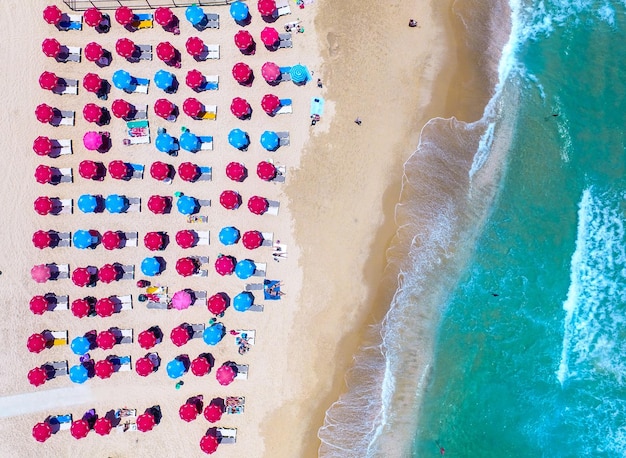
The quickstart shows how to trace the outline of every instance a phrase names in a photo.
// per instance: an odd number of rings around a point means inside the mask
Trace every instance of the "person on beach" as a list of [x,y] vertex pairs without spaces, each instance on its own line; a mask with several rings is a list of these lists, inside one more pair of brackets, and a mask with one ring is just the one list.
[[322,88],[323,86],[321,79],[318,78],[317,81],[317,86],[318,88]]
[[414,19],[410,19],[409,22],[409,27],[417,27],[418,23]]
[[362,122],[360,118],[361,117],[357,117],[354,122],[358,125],[360,126]]

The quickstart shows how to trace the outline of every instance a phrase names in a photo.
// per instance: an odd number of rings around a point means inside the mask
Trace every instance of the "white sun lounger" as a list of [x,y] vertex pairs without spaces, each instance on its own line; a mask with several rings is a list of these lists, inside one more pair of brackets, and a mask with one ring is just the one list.
[[71,428],[71,424],[73,420],[72,414],[70,412],[69,414],[57,415],[50,416],[48,423],[52,425],[57,424],[59,425],[59,431],[68,430]]
[[124,271],[122,278],[124,280],[130,280],[134,279],[134,275],[135,267],[134,265],[123,265],[122,267],[123,273]]
[[124,245],[130,247],[134,247],[138,246],[138,233],[136,232],[124,232],[124,237],[126,241],[125,244],[127,245]]
[[148,105],[135,105],[135,108],[136,112],[134,117],[133,120],[140,120],[147,119],[148,113]]
[[292,100],[290,99],[282,99],[280,100],[281,104],[281,107],[276,112],[276,114],[288,114],[293,112],[292,104]]
[[53,345],[56,346],[67,345],[68,343],[68,331],[66,330],[64,331],[52,331],[51,334],[53,336],[54,340]]
[[67,360],[63,360],[65,361],[56,361],[46,364],[50,364],[53,367],[55,375],[55,376],[59,376],[68,375],[68,364]]
[[62,199],[60,200],[61,204],[61,209],[59,213],[62,214],[72,214],[73,212],[73,199]]
[[291,39],[291,33],[282,33],[284,34],[279,34],[279,48],[291,48],[293,47],[293,43]]
[[207,51],[207,58],[210,59],[219,59],[220,57],[220,45],[218,44],[208,44],[210,45],[206,45]]
[[211,181],[212,179],[212,169],[213,168],[204,166],[205,167],[200,167],[200,172],[201,174],[197,181]]
[[200,136],[199,138],[201,143],[200,148],[201,151],[212,150],[213,150],[213,137],[211,136]]
[[58,92],[55,89],[55,93],[62,95],[78,95],[78,80],[72,79],[64,79],[64,84],[60,86],[57,86]]
[[53,153],[55,153],[59,155],[68,155],[73,153],[72,144],[72,140],[70,139],[59,139],[55,141],[59,144],[59,148],[53,148]]
[[242,365],[238,364],[236,365],[237,369],[237,374],[235,378],[235,380],[247,380],[248,378],[248,374],[249,366],[247,365]]
[[140,212],[141,210],[141,198],[139,197],[130,197],[132,198],[128,198],[129,203],[129,207],[126,211],[125,213]]
[[169,301],[169,297],[165,294],[160,294],[158,295],[159,301],[157,302],[150,300],[148,300],[146,306],[149,309],[166,310],[170,308]]
[[81,60],[81,47],[73,47],[67,46],[68,52],[68,57],[64,60],[67,62],[75,62],[79,63]]
[[70,247],[71,245],[71,233],[69,232],[60,232],[59,234],[58,232],[59,242],[56,247]]
[[58,274],[56,278],[57,280],[64,279],[69,279],[70,277],[69,268],[69,264],[56,264],[56,268],[58,269]]
[[150,45],[137,45],[140,51],[140,54],[139,59],[142,60],[146,60],[151,61],[153,57],[152,46]]
[[205,291],[194,291],[194,294],[195,300],[192,304],[193,306],[197,305],[206,306],[207,304],[207,292]]
[[119,309],[123,311],[127,310],[131,310],[133,309],[132,304],[132,296],[130,295],[125,295],[123,296],[116,296],[117,298],[121,303],[121,309]]
[[136,79],[137,83],[134,92],[138,93],[147,94],[148,92],[150,79]]
[[210,241],[210,231],[196,231],[197,237],[198,235],[198,240],[197,245],[209,245]]
[[132,178],[137,179],[143,179],[144,172],[145,168],[143,164],[137,164],[131,163],[130,166],[133,169]]
[[71,30],[82,30],[82,27],[83,19],[82,15],[68,14],[68,19],[69,17],[70,24],[68,28]]
[[218,90],[219,88],[219,75],[205,75],[205,84],[203,88],[206,90]]
[[122,336],[120,342],[120,344],[128,344],[133,343],[133,329],[121,329],[120,331]]
[[259,312],[263,312],[264,310],[264,306],[260,304],[252,304],[248,309],[248,311]]
[[260,277],[265,277],[266,275],[267,264],[265,263],[256,263],[255,261],[255,271],[253,275],[253,276]]
[[60,182],[63,183],[72,183],[73,181],[73,173],[72,168],[60,168],[59,171],[61,175],[60,178]]
[[219,441],[220,444],[232,444],[236,443],[237,432],[237,428],[230,428],[218,427],[217,430],[220,438]]
[[245,290],[248,291],[263,290],[264,288],[264,284],[262,283],[254,283],[252,284],[246,284],[245,286]]
[[205,119],[216,120],[217,114],[217,105],[205,105],[204,108],[204,113],[201,119]]
[[118,357],[120,361],[120,366],[117,372],[131,371],[131,356],[127,355],[125,356],[120,356]]
[[205,327],[204,323],[201,323],[197,324],[192,324],[191,326],[192,330],[192,334],[191,339],[200,338],[202,338]]
[[262,246],[272,246],[273,244],[273,232],[261,232],[263,239]]
[[59,125],[70,126],[74,126],[75,122],[75,112],[73,111],[61,111],[61,117],[58,123]]
[[277,13],[278,17],[283,16],[291,13],[290,7],[288,3],[288,0],[278,0],[276,3]]
[[207,13],[206,16],[208,20],[206,27],[207,28],[214,28],[219,29],[219,15],[214,13]]
[[57,295],[56,298],[56,304],[54,309],[55,311],[60,310],[69,310],[69,296],[67,295]]
[[130,137],[125,138],[123,141],[125,145],[150,144],[150,138],[149,134],[144,136],[140,136]]
[[276,133],[279,138],[280,142],[280,146],[288,146],[290,143],[290,136],[289,132],[285,131],[280,131],[282,132],[276,132]]
[[267,212],[266,210],[266,214],[272,215],[274,216],[278,215],[280,203],[277,201],[273,201],[269,200],[269,206]]

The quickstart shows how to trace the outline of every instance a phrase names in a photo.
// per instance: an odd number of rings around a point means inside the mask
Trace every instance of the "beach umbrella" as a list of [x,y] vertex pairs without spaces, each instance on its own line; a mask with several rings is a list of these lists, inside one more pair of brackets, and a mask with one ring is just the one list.
[[176,233],[175,239],[177,244],[182,248],[186,249],[195,246],[197,240],[197,236],[195,232],[191,230],[181,230]]
[[234,181],[240,182],[244,180],[247,175],[247,171],[246,167],[242,164],[238,162],[230,162],[226,168],[226,176]]
[[83,18],[85,22],[88,26],[95,27],[99,25],[102,21],[103,17],[102,13],[95,7],[89,7],[83,14]]
[[72,436],[77,439],[81,439],[87,436],[90,430],[89,424],[86,420],[80,419],[71,423],[70,431]]
[[242,239],[242,243],[244,247],[251,250],[257,248],[261,246],[264,240],[261,232],[255,230],[244,232]]
[[121,248],[122,239],[121,235],[119,231],[106,231],[102,236],[101,240],[103,247],[107,250],[112,250],[116,249]]
[[173,328],[170,334],[170,338],[173,343],[178,347],[182,346],[187,343],[190,339],[189,331],[186,326],[183,325]]
[[47,104],[43,103],[38,105],[35,110],[35,114],[38,121],[45,124],[50,122],[54,117],[55,113],[55,109]]
[[213,435],[206,434],[202,437],[200,441],[200,448],[204,453],[209,454],[213,454],[217,450],[219,443],[217,438]]
[[260,37],[265,46],[269,47],[273,47],[278,43],[280,39],[278,31],[272,27],[265,27],[261,32]]
[[[156,115],[164,119],[169,119],[173,114],[176,107],[172,102],[166,99],[162,98],[156,101],[154,105],[154,110]],[[158,134],[161,135],[163,134]]]
[[93,213],[98,206],[98,198],[94,195],[88,194],[84,194],[79,197],[77,203],[77,207],[84,213]]
[[206,327],[203,333],[203,338],[204,342],[208,345],[215,345],[220,342],[223,338],[226,332],[225,327],[220,323],[215,323],[210,326]]
[[184,277],[190,276],[197,272],[198,267],[196,261],[192,258],[188,257],[184,257],[177,260],[176,265],[176,270],[178,274]]
[[217,369],[216,374],[216,378],[219,383],[224,386],[228,385],[234,381],[236,374],[235,370],[229,363],[225,363]]
[[165,244],[165,240],[164,236],[162,232],[147,232],[144,238],[144,245],[151,251],[158,251],[163,249]]
[[[91,308],[89,302],[85,299],[80,298],[74,300],[71,304],[71,308],[72,314],[78,318],[83,318],[89,315]],[[89,342],[86,338],[81,336],[81,338],[85,340],[75,344],[80,346],[76,348],[87,348],[83,353],[76,353],[79,354],[83,354],[88,351],[90,346]],[[73,339],[72,343],[79,338],[79,337]],[[76,351],[82,351],[81,349]],[[86,346],[87,343],[89,346]]]
[[204,106],[200,101],[195,98],[191,97],[186,99],[183,104],[183,109],[184,113],[193,118],[199,117],[204,110]]
[[52,152],[53,146],[52,141],[48,137],[44,136],[38,136],[33,143],[33,151],[39,156],[44,156],[48,155]]
[[239,118],[243,118],[251,113],[251,108],[248,102],[244,99],[239,97],[234,97],[231,103],[230,109],[232,114]]
[[34,353],[39,353],[47,348],[47,342],[43,334],[37,333],[33,333],[35,334],[30,335],[27,341],[27,348],[29,352]]
[[267,62],[263,64],[261,69],[261,73],[263,77],[267,82],[272,83],[278,80],[281,74],[279,66],[273,62]]
[[263,148],[269,151],[274,151],[278,148],[280,141],[279,136],[273,131],[264,131],[260,138],[260,142]]
[[52,242],[52,237],[50,231],[37,230],[33,235],[32,240],[33,244],[36,248],[43,249],[51,246]]
[[108,171],[111,177],[115,179],[119,179],[122,180],[128,178],[131,169],[128,164],[120,160],[115,160],[110,162],[108,166]]
[[277,174],[277,170],[275,166],[271,163],[267,161],[260,161],[257,166],[257,174],[259,178],[265,181],[271,181],[275,178]]
[[186,8],[185,15],[187,20],[194,26],[198,25],[204,20],[205,16],[204,10],[195,4],[193,4]]
[[241,198],[239,194],[235,191],[231,190],[224,190],[220,195],[220,204],[225,208],[229,210],[237,209],[241,203]]
[[[245,50],[251,48],[254,44],[254,40],[252,34],[246,30],[239,30],[234,36],[234,40],[235,44],[239,50]],[[231,7],[232,9],[232,4]]]
[[236,1],[230,5],[230,14],[233,19],[237,22],[242,22],[246,20],[249,16],[249,11],[248,6],[244,3],[240,1]]
[[103,109],[97,105],[93,103],[89,103],[84,106],[83,111],[83,116],[86,121],[94,123],[99,123],[103,116]]
[[174,15],[171,9],[166,7],[158,7],[154,12],[154,19],[156,23],[162,26],[166,26],[170,24],[174,19]]
[[98,279],[104,283],[108,284],[119,279],[119,273],[118,268],[114,265],[110,264],[106,264],[98,270]]
[[53,169],[50,167],[44,164],[37,166],[34,175],[37,182],[41,184],[47,184],[52,182],[53,178]]
[[249,139],[248,134],[240,129],[236,128],[230,131],[228,137],[229,144],[234,147],[241,150],[245,149],[250,143]]
[[32,369],[28,372],[28,379],[31,385],[40,386],[44,384],[47,380],[47,374],[45,370],[41,367],[37,367]]
[[55,75],[57,74],[47,71],[41,73],[38,81],[42,89],[47,90],[52,90],[57,87],[59,78]]
[[185,364],[180,359],[176,358],[167,364],[166,369],[167,373],[170,378],[175,379],[180,377],[186,373]]
[[42,52],[47,56],[56,58],[59,54],[61,50],[61,45],[57,39],[53,38],[45,38],[42,43]]
[[196,36],[192,36],[187,39],[186,44],[186,50],[190,55],[195,57],[199,56],[203,53],[205,49],[205,45],[202,39]]
[[155,417],[150,413],[145,413],[138,416],[136,421],[137,429],[142,432],[147,432],[152,430],[156,424]]
[[82,160],[79,165],[79,174],[82,178],[89,179],[96,179],[100,178],[100,173],[103,168],[104,167],[102,163],[89,160]]
[[199,204],[196,198],[189,196],[183,195],[178,198],[177,203],[177,209],[181,214],[185,215],[189,215],[197,213],[199,209]]
[[257,5],[259,13],[263,16],[272,16],[276,10],[276,4],[274,0],[259,0]]
[[240,231],[236,228],[232,226],[228,226],[222,228],[219,233],[219,239],[222,244],[227,246],[235,244],[239,241],[240,237]]
[[83,86],[88,92],[97,93],[101,89],[103,81],[97,74],[93,73],[87,73],[83,78]]
[[127,209],[129,204],[128,200],[125,196],[116,194],[112,194],[106,197],[105,203],[105,207],[108,212],[113,214],[117,214],[122,213]]
[[158,161],[155,162],[150,165],[150,174],[155,180],[162,181],[170,178],[172,167],[168,164]]
[[199,138],[188,130],[186,130],[181,134],[179,142],[181,147],[182,148],[187,151],[194,152],[198,151],[201,145]]
[[31,298],[29,302],[29,307],[32,313],[36,315],[43,315],[47,311],[48,307],[48,301],[45,296],[38,295]]
[[179,310],[183,310],[189,308],[192,302],[192,298],[190,293],[184,290],[180,290],[175,293],[172,298],[171,302],[172,308]]
[[269,206],[269,202],[264,197],[258,196],[253,196],[249,198],[247,206],[249,211],[255,214],[260,215],[264,214],[268,210]]
[[78,364],[73,366],[69,370],[69,377],[72,382],[77,384],[81,384],[85,382],[89,379],[89,374],[87,369],[83,364]]
[[300,64],[295,64],[297,65],[292,66],[289,73],[291,77],[292,82],[297,84],[302,83],[307,81],[309,77],[308,70],[306,67]]
[[252,75],[252,70],[246,63],[240,62],[234,65],[232,70],[232,74],[235,80],[240,83],[244,83],[248,82]]
[[105,359],[106,360],[101,360],[95,363],[95,373],[99,378],[104,379],[110,378],[114,371],[114,366],[109,360]]
[[91,348],[91,342],[84,336],[78,336],[73,338],[71,342],[70,347],[73,353],[77,355],[81,356],[89,352]]
[[196,419],[198,413],[196,405],[189,403],[184,403],[179,409],[179,415],[181,419],[187,422],[190,422]]
[[112,79],[113,85],[118,89],[123,90],[127,90],[131,87],[132,83],[132,76],[127,71],[119,69],[121,70],[116,70],[113,74]]
[[104,55],[104,50],[102,46],[96,42],[91,42],[84,46],[84,54],[86,59],[92,62],[96,62],[100,60]]
[[93,151],[98,150],[103,144],[103,135],[95,131],[89,131],[84,134],[83,139],[83,143],[86,149]]
[[205,80],[204,75],[198,70],[195,69],[188,71],[185,81],[188,87],[193,88],[191,89],[196,89],[200,87],[204,84]]
[[78,267],[73,270],[71,276],[72,281],[75,285],[80,287],[84,287],[92,283],[93,279],[91,274],[88,268],[84,267]]
[[40,264],[32,267],[31,270],[31,276],[34,281],[38,283],[44,283],[51,278],[51,271],[47,264]]
[[247,311],[253,304],[254,300],[254,296],[249,291],[245,291],[236,295],[233,299],[233,307],[236,311],[243,312]]
[[219,256],[215,262],[215,268],[217,273],[223,276],[227,275],[231,275],[234,271],[235,267],[235,259],[231,256]]
[[[115,304],[111,298],[105,297],[98,300],[95,305],[95,310],[97,315],[101,317],[108,317],[112,316],[115,311]],[[101,275],[103,271],[108,272],[103,268],[99,272]]]
[[168,197],[157,195],[152,195],[148,201],[148,209],[155,214],[164,214],[170,206],[170,201]]
[[51,437],[52,433],[52,428],[49,423],[45,422],[39,422],[33,427],[32,431],[32,435],[35,440],[42,443]]
[[43,17],[46,22],[53,25],[57,25],[61,21],[63,13],[56,5],[48,5],[43,11]]
[[141,332],[138,336],[137,340],[142,349],[149,349],[153,347],[157,344],[157,338],[153,331],[148,329]]
[[145,377],[151,374],[154,370],[154,365],[150,359],[146,357],[142,357],[137,360],[135,364],[135,369],[138,375]]
[[34,208],[36,212],[40,215],[46,215],[50,213],[54,208],[54,201],[50,197],[46,196],[39,196],[34,202]]
[[208,299],[207,303],[207,307],[210,312],[216,316],[222,314],[226,309],[228,305],[228,302],[224,294],[218,293],[213,295]]
[[[109,350],[113,348],[117,343],[117,339],[114,333],[110,330],[104,330],[97,334],[96,342],[98,347],[105,350]],[[96,311],[98,311],[98,304],[96,304]]]
[[201,173],[200,168],[196,164],[189,162],[184,162],[179,165],[178,169],[178,173],[181,179],[188,182],[194,182],[200,177]]
[[129,116],[133,108],[131,104],[123,99],[117,99],[113,101],[111,108],[113,115],[118,118],[125,118]]
[[199,356],[193,360],[191,364],[191,372],[196,376],[203,376],[207,374],[211,369],[211,365],[207,358]]
[[175,76],[171,73],[165,70],[160,70],[155,73],[154,78],[154,82],[157,87],[158,88],[165,91],[169,90],[174,84]]
[[204,410],[204,415],[205,419],[211,423],[215,423],[221,419],[223,413],[222,408],[218,405],[213,403],[208,405]]
[[[157,135],[155,142],[155,146],[158,151],[166,153],[177,150],[176,139],[166,132],[162,132]],[[155,106],[156,109],[156,103]]]
[[115,50],[121,57],[128,58],[132,57],[135,52],[137,48],[135,43],[131,40],[127,38],[121,38],[116,41]]
[[86,230],[76,230],[73,235],[73,246],[79,249],[83,249],[92,248],[97,242],[97,238],[92,235],[90,231]]
[[244,259],[237,262],[235,269],[235,275],[239,278],[243,280],[247,279],[253,275],[256,271],[256,267],[254,262],[248,259]]
[[166,41],[167,42],[160,42],[156,47],[156,51],[157,57],[163,61],[163,62],[167,63],[171,61],[175,58],[176,54],[176,49],[171,43]]
[[126,26],[134,21],[134,14],[131,8],[125,6],[121,6],[116,9],[115,16],[116,21],[121,25]]
[[100,417],[95,421],[94,426],[94,428],[93,428],[96,433],[102,436],[106,436],[107,435],[111,432],[112,428],[112,424],[110,420],[108,418],[104,417]]
[[276,111],[280,108],[281,104],[280,99],[276,95],[272,94],[267,94],[262,97],[261,105],[262,109],[269,115],[274,115]]
[[155,276],[161,274],[161,264],[159,260],[155,257],[145,257],[141,264],[141,270],[144,275],[149,276]]

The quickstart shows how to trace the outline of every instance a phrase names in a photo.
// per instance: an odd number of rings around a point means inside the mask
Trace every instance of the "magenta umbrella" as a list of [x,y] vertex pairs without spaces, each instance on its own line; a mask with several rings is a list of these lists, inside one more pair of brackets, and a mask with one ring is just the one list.
[[244,99],[240,97],[236,97],[232,99],[231,106],[230,105],[231,113],[238,118],[243,118],[251,113],[251,108],[248,102]]
[[261,35],[261,40],[265,46],[270,47],[274,47],[279,40],[279,33],[275,28],[271,27],[265,27],[261,32],[260,37]]
[[61,46],[59,42],[54,38],[45,38],[42,43],[42,51],[46,56],[56,58],[59,54],[61,50]]
[[181,290],[174,293],[171,301],[172,307],[178,310],[182,310],[186,309],[192,304],[192,298],[188,291]]
[[263,16],[272,16],[276,10],[276,5],[275,0],[259,0],[257,5],[259,13]]
[[44,164],[40,164],[36,169],[34,175],[38,183],[43,184],[47,184],[52,182],[54,173],[52,168]]
[[43,136],[39,136],[34,140],[33,145],[33,149],[35,153],[39,156],[44,156],[48,155],[52,152],[53,146],[52,141],[47,137]]
[[93,103],[89,103],[84,106],[83,111],[83,116],[86,121],[93,123],[98,123],[102,119],[103,113],[103,109],[99,106]]
[[281,73],[280,69],[276,63],[272,62],[267,62],[262,65],[261,73],[264,79],[268,82],[274,82],[280,77]]
[[103,81],[97,74],[93,73],[87,73],[83,79],[83,86],[88,92],[97,93],[101,89]]
[[92,62],[96,62],[102,58],[104,54],[104,50],[101,45],[95,42],[91,42],[84,46],[84,53],[86,59]]
[[234,39],[235,44],[239,50],[244,50],[248,49],[253,46],[254,40],[251,34],[246,30],[240,30],[235,34]]
[[47,71],[43,71],[39,78],[39,83],[41,88],[47,90],[51,90],[55,89],[58,84],[58,78],[55,73]]
[[135,53],[136,47],[135,43],[131,40],[127,38],[121,38],[117,40],[115,47],[116,52],[122,57],[129,58]]
[[204,109],[203,104],[197,99],[192,97],[184,100],[183,106],[183,110],[189,117],[196,118],[200,116]]
[[36,107],[35,112],[36,117],[38,121],[45,124],[50,122],[54,118],[55,112],[55,108],[52,107],[44,103],[42,103]]
[[57,25],[61,21],[63,13],[56,5],[48,5],[43,11],[43,17],[46,22],[53,25]]
[[94,131],[89,131],[84,134],[83,138],[83,142],[86,149],[94,151],[99,149],[103,145],[103,141],[102,134]]
[[261,106],[264,111],[271,116],[275,114],[276,111],[281,105],[280,99],[276,95],[272,94],[267,94],[262,97]]
[[269,204],[267,200],[263,197],[255,195],[249,198],[248,203],[248,210],[254,214],[261,215],[265,213],[269,209]]
[[189,54],[194,57],[200,56],[204,51],[205,45],[202,39],[196,36],[192,36],[187,39],[186,44],[186,49]]
[[196,89],[200,87],[204,84],[205,80],[204,75],[198,70],[195,69],[188,71],[185,81],[188,86],[193,89]]
[[270,181],[275,178],[277,174],[277,170],[275,166],[271,163],[266,161],[260,161],[257,166],[257,174],[259,178],[265,181]]
[[242,164],[238,162],[230,162],[226,168],[226,174],[229,179],[239,182],[244,180],[247,175],[247,171],[246,167]]
[[252,70],[246,63],[240,62],[235,64],[232,70],[232,74],[236,81],[242,84],[248,82],[252,75]]
[[225,363],[217,369],[216,374],[216,378],[219,383],[224,386],[228,385],[233,382],[236,376],[235,370],[229,364]]
[[38,283],[44,283],[51,278],[51,271],[49,267],[45,264],[40,264],[32,267],[31,272],[31,276],[34,281]]

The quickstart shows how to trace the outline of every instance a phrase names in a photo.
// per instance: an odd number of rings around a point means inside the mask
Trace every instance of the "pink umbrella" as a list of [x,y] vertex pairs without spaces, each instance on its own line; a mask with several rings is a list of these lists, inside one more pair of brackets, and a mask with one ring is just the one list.
[[33,245],[37,248],[42,249],[50,247],[52,243],[52,237],[50,231],[37,230],[33,235],[32,238]]
[[243,234],[242,239],[242,243],[244,247],[251,250],[257,248],[261,246],[264,240],[261,232],[254,230],[252,231],[248,231]]
[[234,39],[235,44],[239,50],[244,50],[251,48],[254,44],[254,40],[251,34],[246,30],[240,30],[235,34]]
[[191,366],[191,372],[196,376],[203,376],[207,374],[211,369],[211,365],[207,358],[203,357],[204,356],[199,356],[192,361]]
[[163,62],[168,63],[174,59],[176,55],[176,48],[169,42],[162,42],[157,45],[156,50],[157,57],[163,61]]
[[59,78],[52,72],[45,71],[40,74],[39,81],[38,79],[41,88],[47,90],[52,90],[57,87]]
[[84,134],[83,138],[83,142],[86,149],[94,151],[99,149],[103,144],[103,136],[99,132],[93,131],[89,131]]
[[172,307],[178,310],[183,310],[189,308],[192,302],[192,298],[188,291],[181,290],[174,293],[171,301]]
[[275,28],[271,27],[265,27],[261,32],[260,37],[261,35],[261,40],[265,46],[270,47],[274,47],[279,40],[279,33]]
[[93,277],[88,268],[84,267],[78,267],[73,270],[71,276],[72,281],[76,286],[83,287],[87,286],[93,282]]
[[45,422],[39,422],[34,426],[32,430],[32,434],[33,438],[39,442],[43,443],[44,442],[51,437],[52,433],[52,428],[49,423]]
[[241,198],[239,194],[235,191],[231,190],[224,190],[220,195],[220,204],[225,208],[229,210],[233,210],[238,208],[241,203]]
[[172,329],[170,334],[170,338],[174,344],[179,347],[187,343],[190,339],[189,331],[186,326],[181,325]]
[[96,179],[96,180],[101,178],[101,172],[104,168],[104,165],[100,162],[96,162],[89,160],[82,160],[79,165],[79,173],[82,178],[89,179]]
[[48,5],[43,11],[43,17],[46,22],[53,25],[57,25],[61,21],[63,13],[56,5]]
[[215,262],[215,268],[217,273],[222,276],[230,275],[234,272],[236,261],[232,256],[219,256]]
[[106,231],[102,236],[101,242],[105,249],[112,250],[120,248],[121,246],[122,239],[119,231]]
[[164,27],[170,24],[174,19],[174,15],[171,9],[166,7],[158,7],[154,12],[154,19],[156,23]]
[[260,161],[257,166],[257,174],[259,178],[265,181],[270,181],[275,178],[277,174],[277,170],[275,166],[271,163],[266,161]]
[[263,197],[259,196],[251,196],[248,201],[248,208],[253,214],[262,215],[268,210],[269,206],[268,200]]
[[176,242],[180,247],[185,249],[193,247],[197,242],[197,236],[195,232],[190,230],[181,230],[176,233],[175,238]]
[[44,384],[47,380],[47,374],[45,370],[41,367],[37,367],[32,369],[28,373],[28,379],[31,384],[35,386],[40,386]]
[[207,307],[209,311],[216,316],[222,314],[226,309],[228,305],[225,295],[221,293],[218,293],[213,295],[208,299],[207,303]]
[[134,107],[128,102],[122,99],[117,99],[113,101],[111,108],[113,115],[118,118],[124,118],[128,117]]
[[171,165],[158,161],[151,164],[150,171],[150,175],[155,179],[159,181],[163,181],[169,178],[172,172]]
[[39,353],[47,348],[48,343],[43,334],[37,333],[33,333],[35,334],[30,335],[27,341],[27,349],[32,353]]
[[102,46],[95,42],[91,42],[84,46],[86,47],[84,49],[85,58],[92,62],[96,62],[102,58],[104,54],[104,50]]
[[233,382],[236,376],[235,370],[228,364],[225,363],[217,369],[216,374],[216,378],[219,383],[224,386],[228,385]]
[[154,372],[154,365],[150,359],[146,357],[142,357],[137,360],[135,364],[135,369],[138,375],[145,377],[149,375]]
[[105,359],[106,360],[101,360],[95,363],[95,373],[99,378],[104,379],[108,379],[114,372],[114,366],[110,361]]
[[112,178],[122,180],[128,178],[129,174],[130,168],[128,164],[120,160],[116,160],[109,163],[108,168],[109,173]]
[[178,274],[184,277],[190,276],[196,273],[198,269],[197,262],[192,258],[188,257],[184,257],[178,259],[176,263],[176,270]]
[[83,86],[88,92],[97,93],[101,89],[103,81],[97,74],[93,73],[87,73],[83,79]]
[[89,315],[90,311],[91,311],[91,307],[88,301],[84,299],[79,298],[72,301],[70,308],[73,315],[78,318],[83,318]]
[[188,71],[185,81],[188,86],[193,89],[197,89],[203,85],[205,81],[204,75],[198,70],[193,70]]
[[112,421],[105,417],[100,417],[96,419],[93,429],[96,433],[102,436],[108,435],[111,431],[113,427],[111,422]]
[[148,201],[148,209],[155,214],[164,214],[170,204],[170,200],[168,197],[156,195],[152,195]]
[[138,416],[136,422],[138,430],[142,432],[147,432],[153,429],[156,424],[155,417],[149,413],[145,413]]
[[197,99],[192,97],[193,98],[188,98],[184,100],[183,107],[183,111],[189,116],[193,118],[197,118],[201,115],[204,110],[203,104]]
[[272,16],[276,10],[276,4],[274,0],[259,0],[257,5],[259,13],[263,16]]
[[232,101],[230,107],[232,114],[239,118],[243,118],[247,116],[251,113],[251,108],[248,102],[244,99],[239,97],[235,97]]
[[51,271],[47,264],[40,264],[32,267],[31,271],[31,275],[32,279],[38,283],[44,283],[51,278]]
[[179,415],[181,419],[187,422],[190,422],[196,419],[198,413],[196,405],[189,403],[184,403],[179,409]]
[[43,184],[47,184],[52,182],[53,178],[53,171],[51,167],[42,164],[37,167],[34,175],[38,183]]
[[86,24],[91,27],[96,27],[102,22],[103,16],[101,12],[95,7],[90,7],[83,13],[83,18]]
[[261,69],[261,73],[264,79],[268,82],[275,82],[280,77],[281,73],[280,69],[276,63],[272,62],[267,62],[263,64]]
[[165,241],[164,236],[162,232],[158,232],[147,232],[144,238],[144,245],[151,251],[158,251],[164,248]]
[[154,110],[156,115],[164,119],[168,119],[172,116],[174,111],[176,107],[172,102],[166,99],[162,98],[156,101],[154,105]]
[[205,45],[202,39],[196,36],[192,36],[187,39],[186,44],[186,49],[189,54],[194,57],[200,56],[205,50]]
[[103,116],[103,109],[99,106],[93,103],[89,103],[84,106],[83,112],[83,116],[86,121],[93,123],[99,123]]
[[[117,343],[117,339],[114,333],[110,330],[104,330],[97,334],[96,343],[98,347],[105,350],[109,350],[113,348]],[[98,306],[96,303],[96,311],[98,310]]]
[[111,264],[106,264],[98,270],[98,279],[104,283],[108,284],[119,279],[119,272],[117,267]]
[[116,9],[115,18],[117,22],[121,25],[126,26],[134,21],[134,14],[131,8],[124,6],[122,6]]
[[137,340],[142,349],[149,349],[153,347],[157,344],[157,338],[151,330],[143,330],[139,335]]
[[[101,317],[107,317],[112,316],[115,311],[115,304],[111,298],[107,297],[98,300],[95,305],[95,310],[97,315]],[[102,272],[104,268],[99,271]]]
[[55,113],[55,109],[44,103],[37,106],[35,110],[35,114],[38,121],[45,124],[51,122],[54,117]]
[[188,182],[195,182],[201,175],[200,169],[196,164],[189,162],[184,162],[179,165],[178,169],[178,173],[181,179]]
[[219,405],[215,404],[209,404],[204,410],[204,415],[205,419],[211,423],[215,423],[221,419],[223,413],[222,409]]
[[117,53],[122,57],[126,58],[130,58],[134,54],[136,50],[136,46],[134,42],[127,38],[121,38],[116,41],[115,49]]
[[203,452],[207,454],[211,454],[215,452],[219,445],[219,441],[215,436],[210,434],[206,434],[201,438],[200,443],[200,448]]
[[235,64],[232,70],[232,74],[236,81],[243,84],[249,81],[252,75],[252,70],[246,63],[240,62]]
[[35,210],[38,214],[43,216],[48,214],[53,211],[54,207],[54,201],[50,197],[46,196],[40,196],[35,200],[34,205]]
[[33,296],[29,302],[29,307],[32,313],[36,315],[43,315],[48,309],[49,303],[45,296],[37,295],[38,296]]
[[59,54],[61,50],[61,46],[59,42],[54,38],[45,38],[42,43],[42,51],[46,56],[56,58]]
[[267,94],[262,97],[261,105],[262,109],[269,115],[274,115],[276,111],[281,105],[280,99],[276,95],[272,94]]
[[53,146],[52,141],[48,137],[42,136],[38,136],[33,143],[33,151],[39,156],[44,156],[48,155],[52,152]]
[[246,178],[247,174],[247,170],[245,166],[238,162],[230,162],[226,168],[226,176],[232,180],[238,182],[242,181]]

